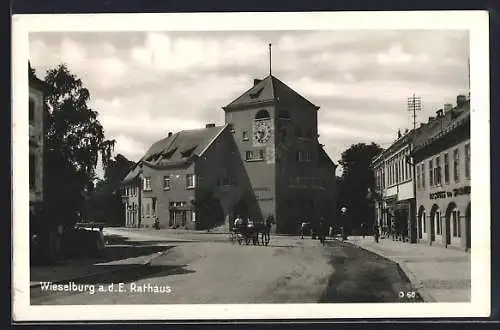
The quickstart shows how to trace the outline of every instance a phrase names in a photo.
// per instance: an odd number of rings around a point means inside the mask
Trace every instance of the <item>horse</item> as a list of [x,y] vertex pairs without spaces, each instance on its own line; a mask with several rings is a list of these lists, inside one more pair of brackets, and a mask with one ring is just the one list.
[[[269,221],[263,222],[265,221],[260,221],[258,222],[254,222],[252,237],[253,240],[255,245],[260,245],[260,244],[268,246],[267,245],[269,244],[270,240],[271,222]],[[260,243],[259,240],[259,235],[260,237]]]

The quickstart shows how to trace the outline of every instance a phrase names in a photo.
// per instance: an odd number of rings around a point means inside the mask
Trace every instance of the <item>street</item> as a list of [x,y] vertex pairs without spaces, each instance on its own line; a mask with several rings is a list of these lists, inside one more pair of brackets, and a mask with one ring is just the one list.
[[126,246],[132,250],[147,247],[161,248],[163,252],[153,259],[149,265],[131,268],[78,281],[68,281],[66,289],[59,287],[38,288],[32,293],[31,304],[38,305],[136,304],[204,304],[233,303],[311,303],[384,302],[421,301],[420,296],[399,298],[400,292],[412,292],[411,285],[397,265],[390,261],[352,245],[330,240],[325,247],[309,237],[302,240],[296,237],[272,236],[270,246],[234,245],[229,242],[227,234],[190,232],[184,233],[173,233],[169,231],[106,229],[105,233],[109,248],[116,246]]

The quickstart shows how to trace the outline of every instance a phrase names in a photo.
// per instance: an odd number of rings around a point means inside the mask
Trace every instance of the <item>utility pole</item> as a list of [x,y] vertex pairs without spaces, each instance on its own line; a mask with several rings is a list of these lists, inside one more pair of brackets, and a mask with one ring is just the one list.
[[[412,156],[405,156],[405,161],[411,166],[412,181],[413,199],[410,203],[410,207],[409,211],[410,213],[410,217],[408,226],[410,242],[412,243],[416,243],[418,239],[418,229],[416,229],[416,206],[416,165],[412,160]],[[409,145],[410,155],[412,151],[413,153],[414,142],[413,140],[416,133],[416,123],[417,111],[421,111],[421,97],[416,97],[414,93],[412,96],[408,98],[407,106],[407,110],[412,112],[413,122],[413,136],[409,139],[410,147]]]
[[421,110],[421,99],[420,97],[416,97],[414,93],[413,96],[412,96],[408,98],[407,106],[408,111],[412,111],[413,123],[413,128],[415,131],[416,127],[416,117],[417,117],[416,113]]

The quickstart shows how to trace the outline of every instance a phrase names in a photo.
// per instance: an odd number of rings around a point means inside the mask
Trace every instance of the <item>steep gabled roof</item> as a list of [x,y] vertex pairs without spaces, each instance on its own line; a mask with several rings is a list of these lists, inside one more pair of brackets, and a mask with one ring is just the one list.
[[252,87],[225,107],[222,108],[227,111],[228,110],[255,105],[267,102],[281,102],[287,104],[297,104],[319,108],[277,78],[271,75],[259,81]]
[[137,178],[140,173],[139,165],[143,164],[154,167],[163,167],[184,165],[191,161],[194,157],[200,157],[217,138],[227,126],[214,126],[201,129],[187,130],[180,131],[154,143],[140,160],[136,164],[136,165],[127,175],[122,181],[122,183],[127,183]]
[[140,161],[147,165],[158,166],[164,166],[181,165],[187,163],[194,157],[201,156],[204,152],[224,129],[227,126],[214,126],[201,129],[187,130],[180,131],[153,144]]

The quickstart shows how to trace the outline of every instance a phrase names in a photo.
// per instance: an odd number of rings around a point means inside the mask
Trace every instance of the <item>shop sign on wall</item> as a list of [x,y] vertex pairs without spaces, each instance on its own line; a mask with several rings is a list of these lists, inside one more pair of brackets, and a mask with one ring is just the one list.
[[450,198],[463,195],[470,195],[471,191],[471,187],[469,186],[465,186],[463,187],[458,188],[451,190],[453,191],[441,191],[429,194],[429,197],[431,200],[442,199]]
[[273,200],[273,197],[269,196],[270,192],[271,194],[271,189],[267,187],[262,187],[264,188],[255,188],[253,189],[256,200],[264,201],[267,200]]

